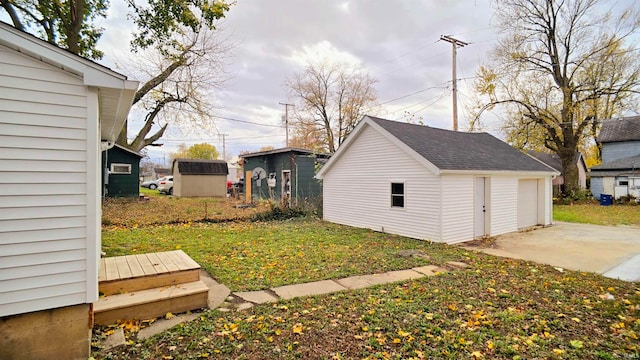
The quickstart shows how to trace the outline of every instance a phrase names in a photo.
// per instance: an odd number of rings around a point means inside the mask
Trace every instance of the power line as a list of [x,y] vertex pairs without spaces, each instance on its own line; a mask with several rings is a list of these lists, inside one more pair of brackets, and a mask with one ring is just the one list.
[[228,117],[219,116],[213,115],[209,115],[212,117],[226,120],[231,121],[250,124],[261,126],[272,127],[278,128],[282,128],[285,126],[280,125],[276,125],[259,123],[250,121],[237,119]]

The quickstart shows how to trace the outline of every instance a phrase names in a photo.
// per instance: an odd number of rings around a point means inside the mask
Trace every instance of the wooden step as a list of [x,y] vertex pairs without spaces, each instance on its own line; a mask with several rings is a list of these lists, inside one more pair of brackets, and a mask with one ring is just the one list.
[[198,281],[169,286],[143,290],[129,293],[112,295],[99,298],[93,305],[95,323],[104,325],[115,324],[120,320],[147,319],[164,316],[167,312],[176,313],[207,307],[208,293],[209,289],[205,283]]
[[112,257],[101,259],[99,275],[99,290],[102,295],[108,295],[132,292],[159,287],[191,282],[199,280],[200,266],[181,250],[172,251]]

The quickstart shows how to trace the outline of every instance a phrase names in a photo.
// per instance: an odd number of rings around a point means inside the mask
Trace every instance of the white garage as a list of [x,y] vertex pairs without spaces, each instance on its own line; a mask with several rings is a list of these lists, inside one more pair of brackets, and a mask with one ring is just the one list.
[[426,126],[404,123],[366,116],[315,177],[323,179],[323,215],[325,220],[342,224],[439,242],[454,243],[512,232],[534,225],[549,225],[552,220],[552,178],[559,172],[486,133],[473,133],[457,132]]

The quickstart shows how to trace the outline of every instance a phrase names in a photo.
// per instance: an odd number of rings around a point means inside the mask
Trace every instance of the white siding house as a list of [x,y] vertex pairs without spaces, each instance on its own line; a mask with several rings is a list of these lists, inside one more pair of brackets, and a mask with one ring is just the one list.
[[328,221],[421,239],[450,243],[467,241],[478,237],[499,235],[535,225],[549,225],[552,220],[551,178],[559,173],[541,162],[517,150],[486,133],[463,133],[392,121],[366,116],[333,156],[318,173],[317,177],[323,179],[323,218]]
[[[101,140],[112,145],[126,118],[138,84],[115,72],[6,25],[0,22],[0,319],[9,316],[83,304],[88,308],[98,297],[98,264],[100,248],[100,166]],[[5,344],[0,342],[3,351],[11,351]]]

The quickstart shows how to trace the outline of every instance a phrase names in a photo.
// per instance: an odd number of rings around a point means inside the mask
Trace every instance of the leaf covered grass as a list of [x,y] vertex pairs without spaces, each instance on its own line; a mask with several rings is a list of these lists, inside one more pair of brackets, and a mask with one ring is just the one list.
[[265,203],[259,203],[254,207],[244,207],[238,206],[243,204],[242,200],[231,198],[184,198],[164,195],[160,195],[157,190],[140,189],[148,197],[144,200],[125,198],[108,198],[103,201],[102,225],[109,226],[140,227],[151,225],[208,221],[226,221],[242,219],[246,219],[252,216],[269,210]]
[[409,268],[428,264],[426,259],[399,256],[398,251],[409,249],[429,249],[432,257],[431,263],[440,264],[444,261],[459,260],[465,257],[449,250],[443,253],[444,245],[431,245],[427,242],[329,223],[318,220],[299,219],[284,221],[262,222],[192,223],[136,228],[106,227],[102,234],[103,251],[110,256],[182,249],[212,275],[217,280],[235,291],[256,290],[283,285]]
[[[406,282],[255,306],[250,311],[234,312],[206,311],[196,320],[173,328],[144,341],[133,341],[128,345],[103,353],[94,353],[94,357],[108,359],[178,359],[211,358],[265,359],[269,358],[292,359],[601,359],[636,358],[640,355],[638,336],[640,329],[640,290],[638,284],[609,279],[593,274],[574,272],[559,272],[553,268],[517,260],[503,259],[468,251],[466,260],[471,268]],[[450,248],[454,257],[460,254],[458,249]]]
[[609,206],[601,206],[597,203],[587,203],[589,204],[557,205],[554,206],[554,220],[559,221],[605,225],[623,225],[640,226],[640,206],[629,204],[624,205],[616,204]]
[[[184,223],[147,226],[111,225],[103,228],[103,248],[109,256],[127,254],[182,249],[199,263],[215,278],[233,291],[262,289],[281,285],[415,267],[430,264],[441,265],[448,261],[463,261],[470,265],[467,269],[448,272],[412,281],[254,306],[250,310],[234,312],[205,311],[195,320],[175,327],[146,340],[139,340],[131,333],[128,344],[111,350],[95,349],[92,356],[97,359],[194,359],[198,358],[235,359],[611,359],[640,358],[640,284],[605,278],[597,274],[557,270],[552,267],[519,260],[505,259],[457,247],[431,243],[308,219],[264,222]],[[621,224],[640,207],[626,207],[621,213],[611,213],[605,224]],[[591,221],[610,207],[589,206],[582,218]],[[422,250],[430,259],[397,256],[406,249]],[[575,205],[568,210],[577,213]]]

